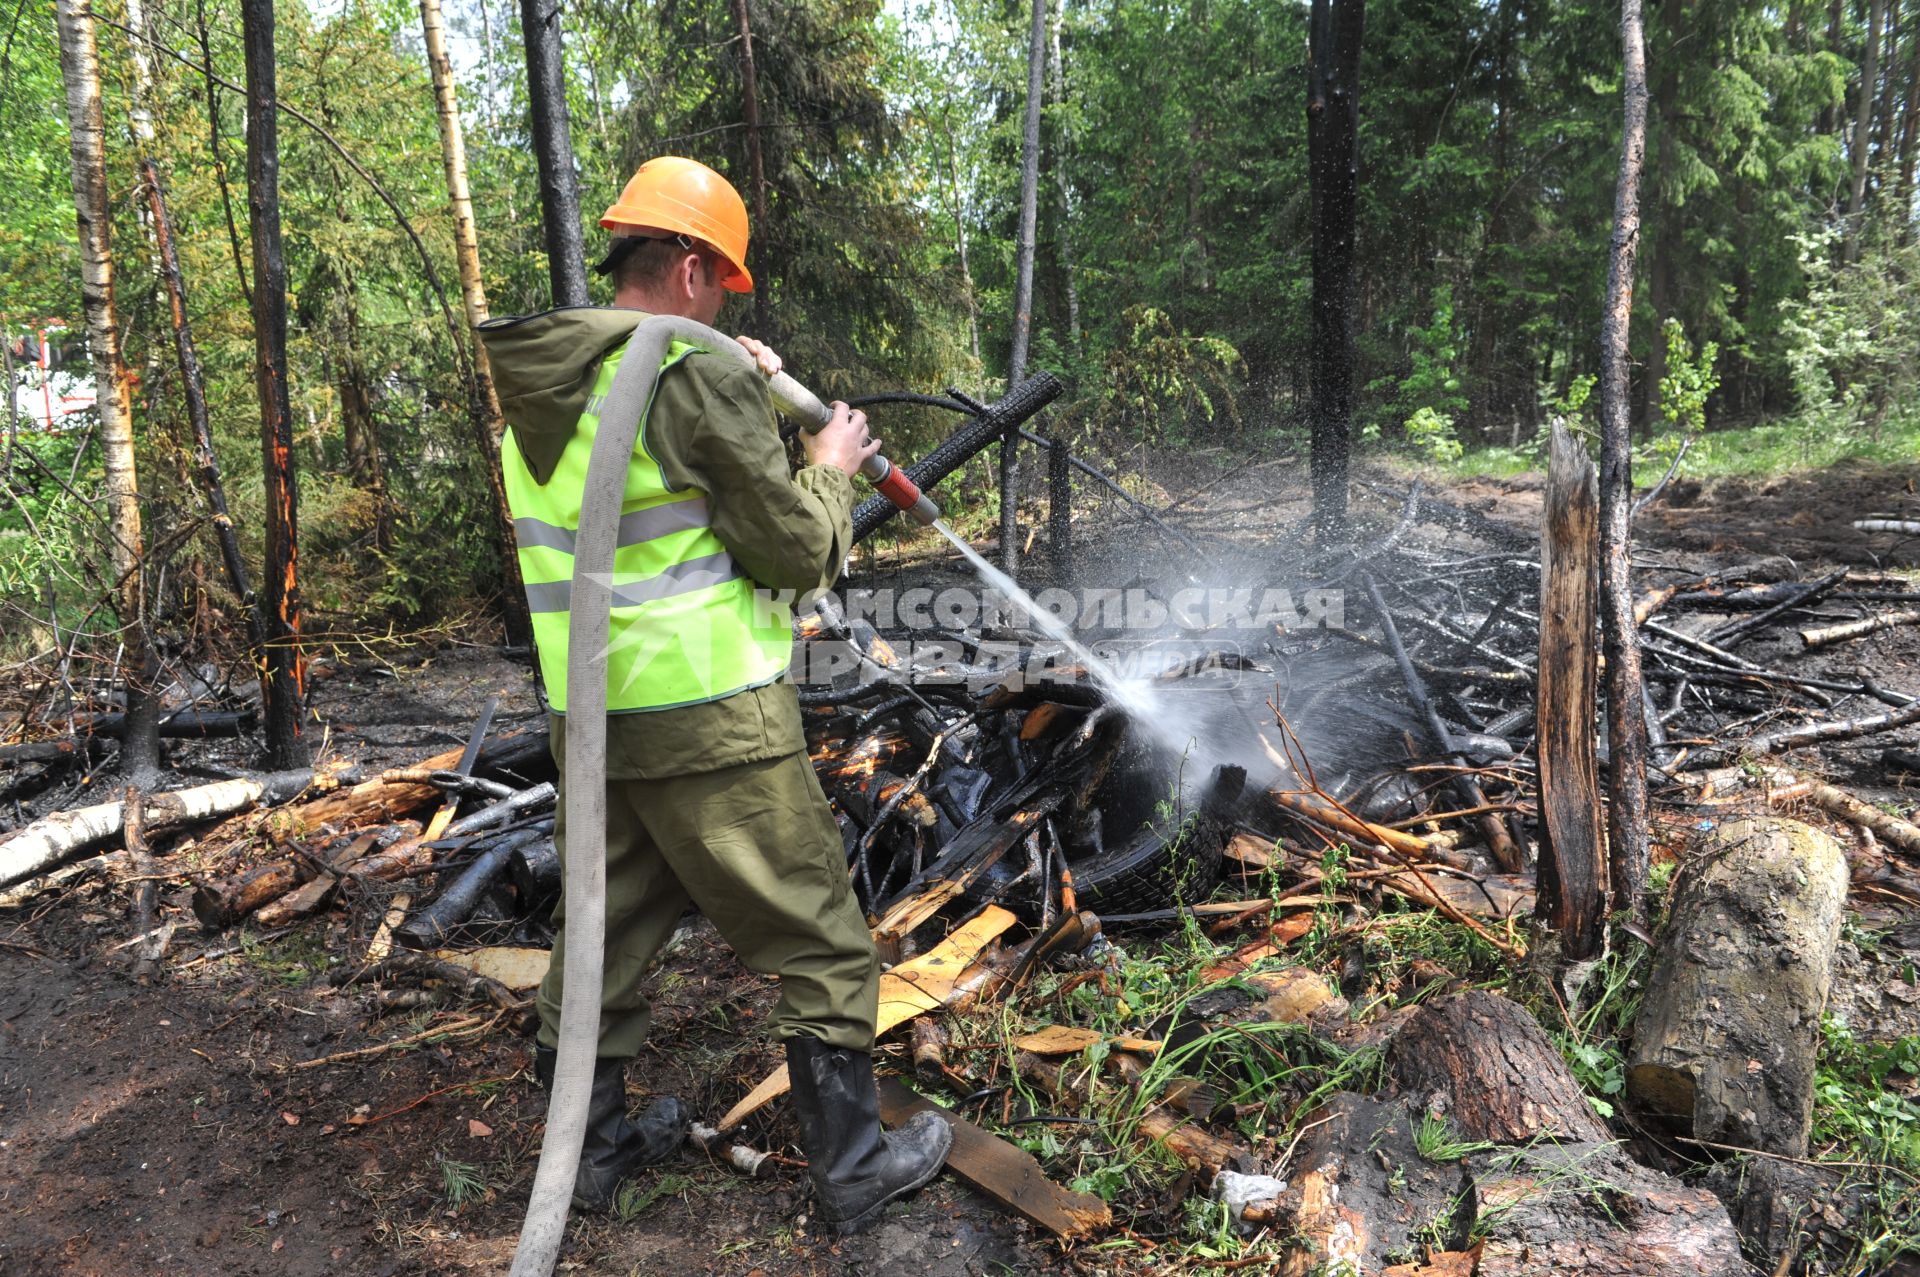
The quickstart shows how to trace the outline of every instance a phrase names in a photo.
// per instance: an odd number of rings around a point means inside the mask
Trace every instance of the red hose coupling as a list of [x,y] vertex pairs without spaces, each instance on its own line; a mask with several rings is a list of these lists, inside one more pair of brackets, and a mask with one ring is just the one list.
[[873,454],[865,462],[860,470],[879,494],[923,526],[932,526],[942,515],[936,504],[922,493],[918,486],[902,471],[882,455]]
[[876,490],[902,511],[911,509],[921,496],[920,490],[905,473],[902,469],[889,463],[886,474],[874,484]]

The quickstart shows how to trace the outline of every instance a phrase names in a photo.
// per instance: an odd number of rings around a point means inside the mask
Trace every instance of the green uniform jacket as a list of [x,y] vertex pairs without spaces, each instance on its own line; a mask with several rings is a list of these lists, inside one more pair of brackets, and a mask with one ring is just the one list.
[[[791,473],[763,375],[730,356],[695,353],[663,373],[645,428],[644,443],[672,489],[698,488],[706,492],[714,532],[757,585],[776,590],[811,590],[831,585],[851,547],[852,481],[835,466],[809,466]],[[504,413],[533,476],[544,481],[575,431],[604,357],[626,341],[643,311],[572,306],[489,326],[481,332]],[[607,778],[660,779],[789,755],[804,747],[796,690],[784,680],[709,703],[608,717]]]

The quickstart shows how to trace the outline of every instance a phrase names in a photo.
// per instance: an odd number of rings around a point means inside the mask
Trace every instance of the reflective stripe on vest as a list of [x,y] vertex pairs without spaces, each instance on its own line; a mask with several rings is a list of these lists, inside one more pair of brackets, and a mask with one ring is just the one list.
[[[774,681],[786,670],[792,653],[788,611],[757,599],[754,586],[714,533],[706,494],[696,489],[670,491],[658,464],[646,451],[643,427],[629,462],[623,513],[616,538],[607,655],[609,712],[635,712],[712,701]],[[565,713],[571,589],[582,490],[602,407],[625,347],[604,359],[585,411],[546,484],[535,482],[510,429],[502,450],[503,471],[542,673],[551,709]],[[660,366],[663,373],[695,349],[675,342]]]

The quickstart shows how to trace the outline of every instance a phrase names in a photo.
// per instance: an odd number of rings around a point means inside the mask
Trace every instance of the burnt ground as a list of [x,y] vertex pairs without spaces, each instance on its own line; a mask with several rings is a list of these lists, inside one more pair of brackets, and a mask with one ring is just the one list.
[[[165,965],[144,979],[129,972],[126,886],[93,877],[0,915],[0,1277],[146,1277],[150,1274],[461,1274],[505,1271],[536,1156],[545,1100],[528,1075],[530,1040],[511,1016],[476,1034],[299,1071],[288,1065],[457,1021],[453,1010],[415,1009],[376,1019],[363,992],[328,988],[317,979],[361,945],[383,902],[361,898],[282,935],[198,932],[176,881],[163,904],[183,924]],[[1119,1256],[1064,1254],[947,1177],[866,1237],[832,1244],[809,1223],[803,1173],[786,1165],[755,1181],[687,1152],[652,1181],[628,1219],[577,1223],[562,1262],[577,1272],[763,1274],[911,1273],[966,1274],[1114,1270]],[[1804,577],[1829,564],[1914,566],[1917,546],[1845,526],[1870,510],[1915,511],[1905,473],[1836,470],[1825,474],[1675,493],[1642,517],[1643,559],[1693,567],[1786,555]],[[502,717],[536,714],[527,676],[489,648],[450,646],[430,652],[340,652],[320,665],[315,704],[331,754],[373,768],[407,762],[459,743],[485,695],[500,693]],[[772,1006],[772,984],[743,970],[703,924],[695,923],[651,976],[658,1020],[652,1047],[630,1071],[635,1092],[676,1092],[710,1119],[778,1061],[774,1046],[754,1030]],[[1232,468],[1223,456],[1186,459],[1155,471],[1172,522],[1261,558],[1281,555],[1306,508],[1293,464]],[[1920,995],[1911,983],[1913,946],[1895,942],[1861,950],[1843,943],[1841,1004],[1861,1034],[1920,1032]],[[1111,502],[1084,533],[1080,565],[1117,583],[1167,569],[1160,538]],[[1847,674],[1864,663],[1884,685],[1920,693],[1920,628],[1908,627],[1843,646],[1795,668]],[[1871,799],[1911,807],[1915,797],[1877,764],[1882,748],[1920,742],[1914,730],[1822,750],[1826,773]],[[1526,526],[1538,519],[1537,480],[1454,484],[1447,499]],[[865,563],[872,576],[952,576],[951,558],[887,554]],[[792,1153],[793,1132],[778,1106],[743,1132],[758,1147]],[[244,745],[179,746],[177,760],[193,766],[244,765]],[[1362,495],[1355,510],[1383,527],[1394,521],[1397,499]],[[1764,664],[1787,655],[1788,630],[1743,649]],[[79,800],[70,788],[45,795],[43,810]]]

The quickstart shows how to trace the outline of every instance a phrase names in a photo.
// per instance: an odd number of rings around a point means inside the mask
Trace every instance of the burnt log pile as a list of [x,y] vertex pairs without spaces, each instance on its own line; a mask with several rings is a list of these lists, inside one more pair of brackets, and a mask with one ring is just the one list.
[[[1657,865],[1677,864],[1651,933],[1621,922],[1635,903],[1608,899],[1591,472],[1562,438],[1541,529],[1522,528],[1421,492],[1375,488],[1383,518],[1370,540],[1283,557],[1195,534],[1196,561],[1139,587],[1155,625],[1078,624],[1078,646],[1018,611],[936,634],[878,625],[828,600],[798,615],[796,669],[809,755],[840,828],[848,875],[885,961],[880,1020],[915,1087],[946,1091],[959,1176],[1062,1238],[1167,1228],[1181,1198],[1213,1192],[1242,1235],[1273,1250],[1275,1272],[1736,1274],[1805,1241],[1738,1176],[1681,1177],[1745,1151],[1807,1159],[1815,1061],[1847,904],[1920,905],[1920,832],[1902,788],[1920,766],[1920,692],[1908,663],[1866,655],[1913,641],[1911,585],[1899,577],[1844,571],[1802,575],[1784,561],[1636,568]],[[216,803],[192,790],[53,814],[0,838],[0,890],[17,903],[89,873],[125,879],[125,802],[139,801],[150,875],[190,888],[191,928],[275,930],[327,912],[352,919],[349,980],[399,970],[384,945],[461,963],[467,951],[543,949],[560,889],[550,742],[541,727],[489,732],[481,722],[468,745],[393,771],[250,780]],[[1101,1199],[988,1132],[1030,1125],[1171,1165],[1172,1195],[1142,1206]],[[1585,958],[1636,966],[1639,1018],[1607,1099],[1570,1066],[1596,1011]],[[1203,956],[1181,995],[1137,995],[1128,959],[1174,935]],[[778,1070],[752,1084],[706,1138],[767,1148],[767,1108],[787,1087]],[[48,733],[0,747],[0,767],[88,766],[94,738]],[[1034,996],[1042,1022],[1005,1041],[980,1039],[981,1010]],[[1461,957],[1398,961],[1393,948],[1409,926],[1444,928]],[[1180,591],[1207,579],[1275,584],[1213,591],[1183,607]],[[928,1101],[893,1080],[887,1111],[906,1116]]]

